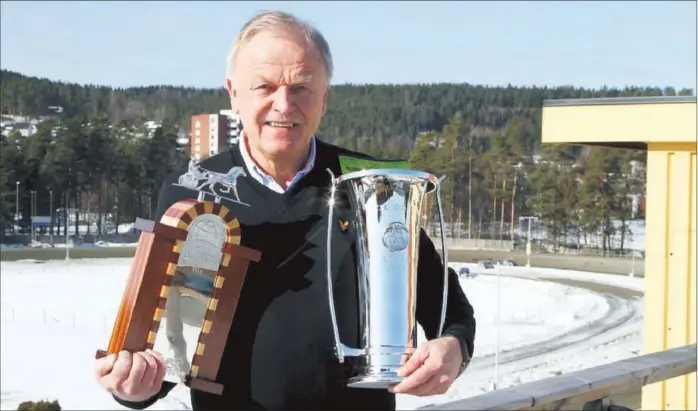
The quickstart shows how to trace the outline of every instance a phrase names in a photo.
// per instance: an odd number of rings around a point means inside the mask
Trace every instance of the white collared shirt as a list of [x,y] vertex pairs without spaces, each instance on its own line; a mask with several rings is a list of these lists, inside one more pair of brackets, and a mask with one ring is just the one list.
[[287,184],[287,188],[285,189],[279,184],[268,174],[258,167],[249,154],[245,141],[244,131],[238,138],[238,144],[241,155],[245,163],[246,168],[250,173],[252,177],[266,187],[278,193],[283,193],[294,185],[303,177],[311,171],[314,166],[316,154],[316,146],[315,135],[311,139],[311,144],[309,156],[303,169],[297,172],[293,179]]

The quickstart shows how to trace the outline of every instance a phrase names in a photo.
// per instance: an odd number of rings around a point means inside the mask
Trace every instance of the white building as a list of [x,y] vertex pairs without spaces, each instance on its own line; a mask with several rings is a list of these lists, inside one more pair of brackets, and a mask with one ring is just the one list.
[[239,136],[242,129],[242,124],[239,115],[235,114],[232,110],[220,110],[219,114],[226,116],[228,120],[227,123],[227,134],[229,141],[229,143],[233,143]]

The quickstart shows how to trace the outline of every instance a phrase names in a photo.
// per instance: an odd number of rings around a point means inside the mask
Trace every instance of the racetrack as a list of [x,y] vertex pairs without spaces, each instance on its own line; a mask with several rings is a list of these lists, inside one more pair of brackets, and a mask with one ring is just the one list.
[[[516,273],[517,268],[508,268],[506,274],[499,274],[505,277],[525,278],[534,281],[546,281],[583,289],[588,292],[603,295],[610,309],[603,317],[561,335],[556,335],[546,340],[531,345],[518,347],[508,351],[502,350],[499,354],[499,374],[505,382],[508,376],[541,369],[549,369],[553,366],[605,347],[611,347],[615,344],[631,338],[642,338],[643,314],[643,292],[623,287],[600,283],[591,280],[563,278],[542,274],[533,276],[526,272]],[[641,389],[610,396],[612,402],[636,410],[641,409]],[[475,372],[493,368],[494,354],[474,358],[467,372]],[[639,349],[632,354],[639,355]],[[523,382],[514,377],[517,383]],[[552,372],[557,375],[562,372]]]
[[[499,364],[515,364],[518,371],[526,369],[525,364],[530,364],[534,367],[539,364],[538,357],[548,356],[552,353],[568,350],[578,344],[582,344],[586,347],[593,341],[597,341],[597,345],[603,345],[635,334],[642,321],[642,314],[637,303],[641,297],[642,293],[636,293],[635,298],[627,299],[622,296],[629,290],[618,287],[608,286],[607,291],[603,295],[610,308],[604,317],[564,334],[554,336],[549,339],[530,346],[518,347],[509,351],[500,351],[499,358]],[[577,281],[574,286],[594,293],[595,284]],[[473,362],[472,366],[477,367],[480,363],[489,366],[493,355],[476,358],[477,362]],[[547,280],[571,286],[568,281],[551,278]],[[623,328],[622,332],[617,330]]]

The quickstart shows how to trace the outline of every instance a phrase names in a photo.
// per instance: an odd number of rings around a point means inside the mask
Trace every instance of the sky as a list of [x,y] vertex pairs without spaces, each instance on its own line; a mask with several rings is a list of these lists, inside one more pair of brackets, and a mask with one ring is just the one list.
[[570,85],[590,88],[636,86],[666,86],[696,88],[696,2],[595,1],[499,2],[216,2],[73,1],[57,2],[2,1],[0,12],[0,68],[54,80],[121,87],[167,84],[201,87],[223,87],[225,80],[225,61],[232,39],[248,18],[261,9],[282,9],[314,23],[330,42],[336,69],[332,84],[465,82],[484,85],[549,86]]

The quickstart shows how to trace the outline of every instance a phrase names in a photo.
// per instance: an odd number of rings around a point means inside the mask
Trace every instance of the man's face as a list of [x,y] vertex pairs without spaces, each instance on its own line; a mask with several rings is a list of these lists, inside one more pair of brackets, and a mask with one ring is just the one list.
[[249,143],[252,149],[270,157],[301,155],[307,150],[310,139],[318,128],[325,111],[327,94],[326,74],[322,58],[319,52],[307,46],[303,38],[296,34],[283,31],[259,33],[241,47],[238,53],[232,82],[228,78],[227,83],[233,108],[237,108]]

